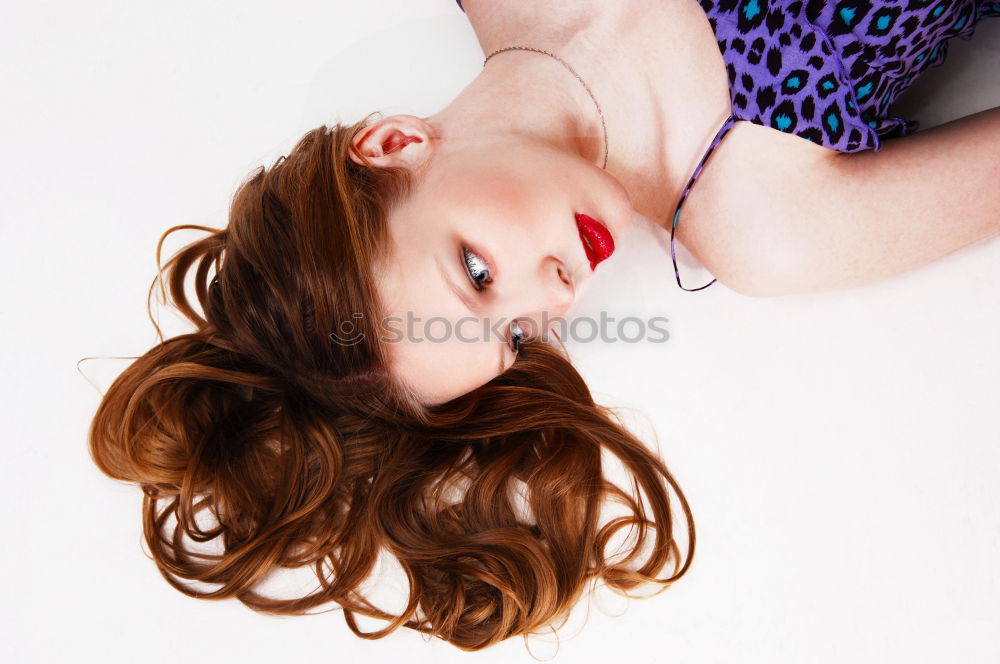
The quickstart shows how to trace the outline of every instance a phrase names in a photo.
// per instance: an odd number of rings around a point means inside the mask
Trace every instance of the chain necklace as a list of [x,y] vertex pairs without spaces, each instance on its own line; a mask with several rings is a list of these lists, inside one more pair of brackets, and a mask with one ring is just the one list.
[[495,55],[506,51],[515,50],[519,50],[530,51],[545,54],[557,60],[565,66],[583,86],[594,103],[600,116],[604,138],[604,156],[602,169],[606,168],[608,156],[608,148],[607,133],[604,115],[595,97],[588,86],[572,67],[562,59],[552,53],[544,50],[523,46],[511,46],[494,51],[487,56],[484,61],[483,66]]

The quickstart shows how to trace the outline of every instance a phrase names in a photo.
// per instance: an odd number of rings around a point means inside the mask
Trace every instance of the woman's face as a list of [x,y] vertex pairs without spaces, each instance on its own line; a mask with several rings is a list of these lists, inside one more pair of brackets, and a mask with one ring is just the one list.
[[376,267],[380,294],[390,316],[381,329],[388,344],[392,374],[411,389],[424,404],[440,404],[483,385],[510,367],[515,359],[513,340],[521,330],[529,339],[554,326],[554,320],[564,316],[593,272],[575,215],[580,212],[601,222],[616,239],[630,224],[633,211],[628,194],[618,181],[601,168],[574,154],[535,142],[508,136],[503,139],[480,138],[437,147],[411,196],[393,211],[388,223],[392,246]]

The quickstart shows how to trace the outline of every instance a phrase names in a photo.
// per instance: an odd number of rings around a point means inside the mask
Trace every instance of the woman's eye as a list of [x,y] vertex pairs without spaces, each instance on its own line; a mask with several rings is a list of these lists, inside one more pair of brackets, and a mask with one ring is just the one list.
[[515,354],[518,353],[525,338],[525,333],[519,324],[515,321],[513,321],[510,326],[510,345],[512,350]]
[[491,274],[491,269],[484,259],[466,248],[462,248],[467,272],[475,288],[479,291],[485,290],[485,285],[492,281]]

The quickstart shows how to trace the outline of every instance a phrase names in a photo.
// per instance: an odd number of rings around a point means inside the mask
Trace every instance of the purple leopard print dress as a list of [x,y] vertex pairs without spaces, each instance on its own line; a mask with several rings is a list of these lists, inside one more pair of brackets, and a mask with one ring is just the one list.
[[920,122],[890,115],[893,104],[924,70],[943,64],[951,37],[971,38],[979,20],[1000,15],[1000,1],[968,0],[842,0],[838,1],[698,0],[715,34],[728,74],[732,112],[716,134],[688,182],[676,208],[671,229],[671,252],[678,286],[685,291],[698,291],[716,282],[692,289],[682,286],[674,252],[674,234],[682,205],[710,156],[737,120],[747,121],[795,135],[836,151],[849,152],[880,149],[881,141],[917,132]]

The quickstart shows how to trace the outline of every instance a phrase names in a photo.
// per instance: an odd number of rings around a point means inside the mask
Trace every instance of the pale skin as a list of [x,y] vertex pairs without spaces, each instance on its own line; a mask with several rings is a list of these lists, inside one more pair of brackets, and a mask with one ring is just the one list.
[[[380,267],[382,295],[392,313],[442,317],[453,323],[467,316],[536,322],[565,315],[592,273],[586,262],[572,216],[577,211],[599,218],[615,236],[624,232],[636,212],[668,229],[685,184],[730,110],[728,76],[711,27],[696,0],[674,0],[650,3],[637,0],[462,0],[484,54],[515,44],[548,50],[570,63],[591,89],[603,109],[608,134],[608,164],[602,171],[604,143],[600,119],[586,90],[558,61],[541,54],[517,51],[498,54],[450,104],[428,119],[398,114],[381,119],[359,134],[354,145],[377,166],[406,166],[420,179],[415,195],[389,217],[393,248]],[[770,296],[854,287],[904,273],[1000,232],[1000,108],[995,108],[885,143],[879,152],[843,153],[746,121],[738,121],[713,154],[684,204],[675,237],[726,287],[749,296]],[[397,375],[427,403],[440,403],[482,385],[514,362],[508,339],[494,336],[475,342],[391,344]],[[492,255],[497,278],[487,294],[467,290],[475,311],[462,302],[438,270],[450,262],[455,286],[463,278],[460,239]]]

